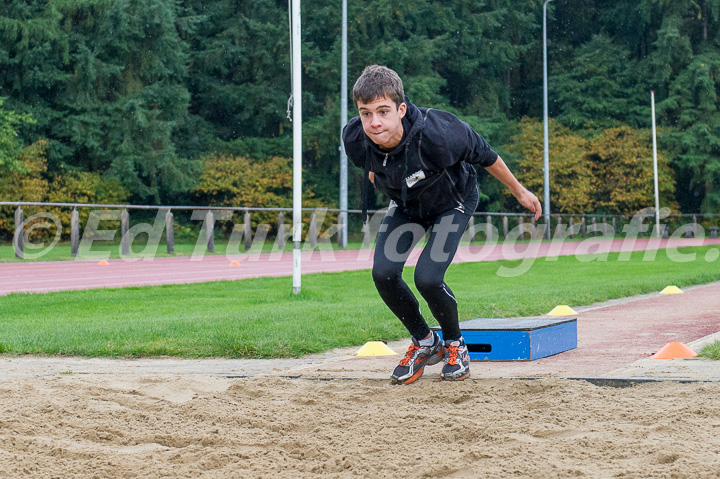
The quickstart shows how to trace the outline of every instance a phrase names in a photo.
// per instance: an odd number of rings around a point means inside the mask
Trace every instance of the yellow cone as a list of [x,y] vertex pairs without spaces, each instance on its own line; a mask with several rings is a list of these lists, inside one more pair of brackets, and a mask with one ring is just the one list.
[[577,312],[567,305],[558,305],[551,311],[546,316],[567,316],[579,314]]
[[665,295],[672,294],[683,294],[684,292],[676,286],[668,286],[659,293]]
[[397,355],[397,353],[395,352],[382,341],[369,341],[358,350],[355,354],[357,356],[384,356]]

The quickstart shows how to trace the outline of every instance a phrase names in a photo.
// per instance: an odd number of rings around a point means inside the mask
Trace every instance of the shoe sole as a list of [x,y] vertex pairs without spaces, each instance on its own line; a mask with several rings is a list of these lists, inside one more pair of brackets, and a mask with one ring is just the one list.
[[470,376],[470,372],[468,371],[467,373],[462,376],[455,378],[457,377],[449,376],[441,376],[441,380],[454,381],[461,381],[469,377]]
[[410,378],[403,380],[391,376],[391,383],[395,385],[405,385],[410,384],[418,379],[424,374],[424,367],[437,364],[442,361],[443,355],[438,353],[434,356],[437,357],[437,361],[431,362],[436,358],[431,358],[414,374]]
[[423,374],[425,365],[421,367],[421,368],[406,380],[402,380],[398,378],[391,377],[391,383],[397,385],[405,385],[410,384],[420,378]]

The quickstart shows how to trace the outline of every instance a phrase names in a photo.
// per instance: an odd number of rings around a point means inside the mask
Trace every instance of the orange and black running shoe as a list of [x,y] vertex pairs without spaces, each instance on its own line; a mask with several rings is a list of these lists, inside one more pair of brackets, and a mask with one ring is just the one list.
[[470,376],[469,359],[469,355],[467,347],[463,338],[458,339],[460,340],[445,341],[444,346],[444,361],[445,363],[441,372],[441,378],[444,380],[462,380]]
[[405,356],[394,370],[391,376],[391,382],[394,384],[410,384],[422,376],[425,366],[433,365],[442,361],[444,356],[443,344],[437,333],[432,331],[434,342],[432,346],[421,347],[419,343],[414,337]]

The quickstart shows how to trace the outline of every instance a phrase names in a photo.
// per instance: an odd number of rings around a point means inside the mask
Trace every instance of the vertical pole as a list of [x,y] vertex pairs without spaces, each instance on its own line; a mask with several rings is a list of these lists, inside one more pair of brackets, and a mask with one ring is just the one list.
[[549,142],[548,109],[547,52],[546,13],[547,5],[551,0],[545,0],[543,7],[543,118],[544,152],[543,156],[544,160],[544,214],[548,227],[546,230],[546,238],[550,240],[550,190],[549,167]]
[[205,220],[206,228],[207,250],[210,254],[215,252],[214,245],[214,215],[212,211],[208,211],[206,215],[206,222]]
[[276,242],[278,246],[278,249],[282,252],[284,249],[286,243],[286,239],[285,234],[286,236],[285,228],[284,215],[281,211],[278,216],[278,225]]
[[345,222],[343,219],[343,215],[339,213],[338,218],[338,247],[343,248],[343,231],[345,231]]
[[174,216],[170,209],[168,210],[165,217],[166,227],[166,246],[168,254],[174,254]]
[[493,223],[490,215],[487,215],[486,219],[487,227],[486,240],[487,242],[491,242],[493,241],[492,230]]
[[[340,149],[340,197],[339,206],[340,210],[339,220],[340,224],[339,237],[339,248],[346,248],[348,240],[348,215],[347,211],[348,205],[348,159],[344,149],[341,134]],[[347,123],[348,109],[348,89],[347,66],[348,60],[347,37],[347,0],[343,0],[342,5],[342,27],[341,50],[341,111],[340,113],[341,133]]]
[[129,214],[126,208],[121,212],[121,256],[129,256],[130,252],[129,224]]
[[363,238],[362,247],[365,248],[369,248],[370,244],[370,237],[371,233],[370,222],[366,221],[362,228],[363,234]]
[[475,238],[475,231],[474,216],[470,216],[466,230],[466,233],[467,239],[469,243],[473,243]]
[[245,251],[249,251],[252,246],[252,237],[251,216],[249,210],[246,210],[244,216],[244,247]]
[[301,17],[300,0],[292,0],[292,64],[293,128],[293,293],[298,295],[301,291],[301,244],[302,222],[302,112],[301,106],[302,102],[301,73]]
[[562,221],[562,217],[558,215],[556,218],[556,232],[559,233],[561,232]]
[[20,259],[24,259],[24,215],[23,211],[19,205],[14,213],[15,231],[13,240],[15,252],[15,256]]
[[80,239],[79,230],[79,214],[76,208],[73,208],[71,215],[71,257],[77,257],[79,253],[79,237]]
[[314,251],[317,245],[317,224],[316,211],[313,211],[311,214],[308,234],[306,238],[307,243],[309,240],[311,250]]
[[655,106],[654,90],[651,90],[651,100],[652,122],[653,157],[654,179],[655,207],[656,230],[659,238],[660,236],[660,217],[659,198],[658,175],[657,154],[656,131]]

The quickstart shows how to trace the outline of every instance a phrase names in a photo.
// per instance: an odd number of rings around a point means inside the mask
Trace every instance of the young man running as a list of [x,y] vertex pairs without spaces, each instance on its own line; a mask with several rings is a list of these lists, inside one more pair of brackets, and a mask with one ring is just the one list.
[[[367,210],[367,188],[370,181],[391,200],[377,237],[372,276],[380,296],[413,337],[406,355],[392,373],[391,379],[394,384],[411,384],[423,374],[424,367],[444,361],[441,378],[447,380],[462,380],[470,375],[468,351],[460,332],[456,298],[443,278],[454,256],[469,219],[477,207],[479,195],[474,165],[481,166],[508,187],[517,200],[539,218],[542,210],[538,198],[521,185],[485,140],[467,124],[448,112],[415,106],[404,95],[403,83],[397,73],[386,67],[375,65],[366,68],[353,86],[353,98],[360,115],[350,120],[343,132],[345,150],[351,161],[365,171],[363,189],[363,218]],[[413,248],[429,231],[430,235],[417,263],[414,278],[415,284],[442,330],[444,342],[428,326],[420,310],[418,301],[402,278],[403,268]]]

